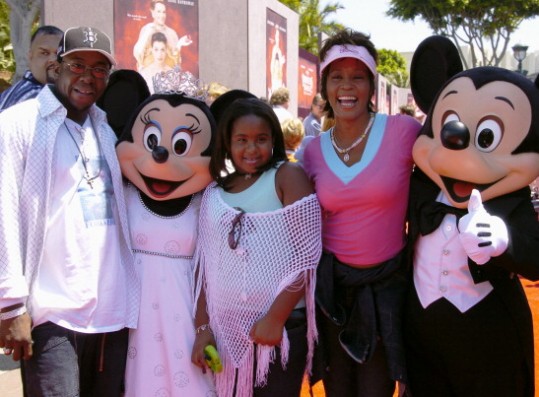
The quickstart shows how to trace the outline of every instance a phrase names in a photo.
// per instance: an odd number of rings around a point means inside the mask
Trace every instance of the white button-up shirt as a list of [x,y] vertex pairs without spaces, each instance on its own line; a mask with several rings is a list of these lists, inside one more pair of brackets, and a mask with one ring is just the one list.
[[[68,113],[48,87],[45,87],[36,98],[11,107],[0,114],[0,222],[0,309],[18,303],[27,302],[29,314],[33,314],[32,302],[27,298],[33,294],[38,273],[44,257],[45,239],[47,232],[47,216],[52,205],[53,181],[56,170],[54,166],[54,150],[58,132]],[[140,286],[135,270],[130,244],[126,208],[123,194],[122,177],[115,151],[115,134],[107,123],[105,113],[94,105],[88,111],[101,145],[102,155],[109,167],[118,211],[121,260],[117,265],[122,266],[126,277],[124,290],[126,306],[124,324],[115,324],[116,329],[123,327],[135,327],[137,323],[140,297]]]

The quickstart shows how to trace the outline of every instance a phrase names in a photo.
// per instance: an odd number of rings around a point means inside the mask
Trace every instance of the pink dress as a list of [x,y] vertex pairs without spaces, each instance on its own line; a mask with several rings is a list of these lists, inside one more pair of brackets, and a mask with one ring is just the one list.
[[127,204],[132,244],[135,254],[135,265],[141,281],[142,292],[138,328],[130,331],[126,375],[126,397],[216,397],[212,375],[208,372],[204,375],[201,369],[191,363],[191,352],[195,337],[193,318],[192,278],[193,262],[192,258],[197,240],[199,211],[201,195],[194,196],[188,208],[181,214],[171,217],[158,216],[145,207],[140,199],[138,190],[131,185],[127,189]]

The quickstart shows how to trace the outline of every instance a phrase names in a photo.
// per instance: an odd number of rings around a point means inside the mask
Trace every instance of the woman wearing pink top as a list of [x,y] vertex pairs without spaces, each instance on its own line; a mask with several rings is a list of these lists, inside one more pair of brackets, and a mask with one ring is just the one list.
[[413,165],[411,150],[421,125],[411,117],[403,115],[390,116],[376,113],[372,99],[375,91],[377,52],[369,37],[359,32],[343,30],[326,40],[320,52],[321,64],[321,93],[326,102],[327,116],[335,119],[335,125],[311,141],[305,149],[303,165],[313,183],[323,210],[323,244],[325,253],[319,266],[316,299],[321,313],[318,317],[323,366],[322,378],[327,397],[367,396],[372,397],[392,397],[396,382],[407,383],[401,332],[401,309],[407,285],[406,273],[401,258],[405,243],[405,223],[409,181]]

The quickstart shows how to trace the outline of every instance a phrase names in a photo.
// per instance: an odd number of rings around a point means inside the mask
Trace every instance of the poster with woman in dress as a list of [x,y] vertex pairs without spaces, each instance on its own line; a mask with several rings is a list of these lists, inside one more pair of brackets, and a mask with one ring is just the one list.
[[199,70],[198,64],[199,58],[198,0],[114,0],[114,34],[115,54],[119,68],[136,70],[143,75],[152,93],[153,87],[152,79],[155,74],[179,68],[183,71],[189,72],[198,78]]
[[270,98],[272,93],[278,88],[287,86],[286,64],[287,56],[287,20],[283,17],[268,8],[267,9],[266,37],[267,43],[266,74],[267,88],[267,97]]

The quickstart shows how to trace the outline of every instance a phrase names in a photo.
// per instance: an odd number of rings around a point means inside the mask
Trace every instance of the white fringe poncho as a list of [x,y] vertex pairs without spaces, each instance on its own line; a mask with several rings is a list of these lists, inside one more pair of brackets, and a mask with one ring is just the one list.
[[[305,286],[308,333],[308,353],[306,370],[310,371],[314,345],[317,338],[314,304],[314,292],[317,266],[322,252],[321,233],[321,212],[317,197],[313,194],[281,209],[269,212],[245,213],[241,220],[241,232],[236,249],[230,248],[228,241],[233,222],[240,211],[227,205],[222,199],[218,188],[213,184],[205,190],[201,208],[199,238],[195,261],[197,278],[195,290],[195,301],[197,300],[204,282],[208,313],[223,365],[223,372],[216,374],[216,384],[219,397],[232,397],[237,372],[236,397],[252,397],[253,385],[263,386],[267,379],[269,364],[275,360],[275,347],[256,345],[250,340],[249,333],[254,323],[266,314],[276,297],[285,289],[295,289]],[[289,343],[285,329],[281,345],[281,364],[285,367],[288,360]],[[257,364],[256,383],[253,378],[255,355]]]

